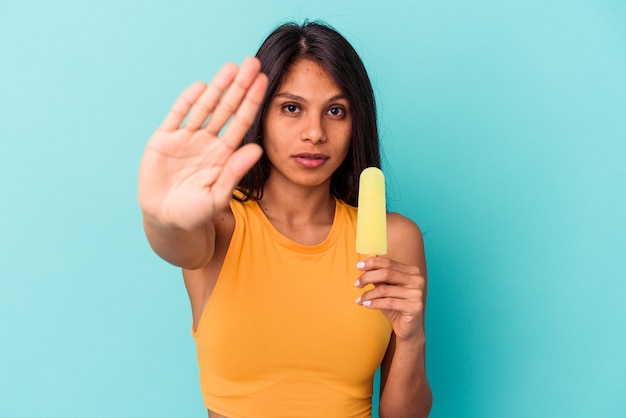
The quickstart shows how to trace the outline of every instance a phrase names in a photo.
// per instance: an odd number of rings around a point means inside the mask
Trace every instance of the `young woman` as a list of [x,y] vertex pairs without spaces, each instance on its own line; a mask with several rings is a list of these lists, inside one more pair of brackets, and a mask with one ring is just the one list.
[[202,390],[209,417],[370,417],[374,371],[381,365],[381,393],[379,412],[381,417],[427,417],[433,400],[425,372],[424,312],[426,297],[426,267],[421,232],[411,220],[398,214],[388,213],[388,255],[368,258],[355,252],[358,176],[367,166],[381,166],[374,100],[369,78],[357,53],[339,33],[321,23],[283,24],[266,39],[255,57],[246,59],[240,67],[227,63],[209,85],[197,82],[184,91],[147,145],[139,174],[139,198],[146,234],[155,252],[168,262],[181,267],[191,303]]

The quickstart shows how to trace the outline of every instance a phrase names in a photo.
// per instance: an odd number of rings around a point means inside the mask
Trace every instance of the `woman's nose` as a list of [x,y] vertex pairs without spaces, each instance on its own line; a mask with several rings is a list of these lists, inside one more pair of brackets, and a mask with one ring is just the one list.
[[306,119],[306,124],[303,129],[301,139],[304,141],[309,141],[315,144],[322,143],[326,141],[326,135],[321,118],[313,115]]

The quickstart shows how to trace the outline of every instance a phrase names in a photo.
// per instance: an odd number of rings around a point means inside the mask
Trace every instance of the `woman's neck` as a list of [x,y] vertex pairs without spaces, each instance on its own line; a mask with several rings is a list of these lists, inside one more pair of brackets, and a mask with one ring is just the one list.
[[284,235],[295,241],[305,245],[314,245],[323,241],[327,236],[333,224],[336,204],[335,199],[330,195],[329,186],[323,186],[310,188],[278,186],[271,182],[267,182],[264,188],[262,199],[257,202],[268,219],[276,229]]

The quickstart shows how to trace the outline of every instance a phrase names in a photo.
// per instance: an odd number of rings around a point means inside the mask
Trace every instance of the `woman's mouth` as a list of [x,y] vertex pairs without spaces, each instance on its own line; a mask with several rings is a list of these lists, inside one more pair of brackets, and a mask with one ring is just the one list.
[[326,155],[317,153],[300,153],[293,156],[296,163],[303,167],[308,168],[316,168],[325,163],[328,158]]

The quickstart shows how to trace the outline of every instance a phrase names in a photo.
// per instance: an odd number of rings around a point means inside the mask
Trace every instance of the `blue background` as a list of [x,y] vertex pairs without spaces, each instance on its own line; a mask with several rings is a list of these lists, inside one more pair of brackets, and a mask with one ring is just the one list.
[[429,269],[428,334],[428,372],[435,399],[432,417],[626,417],[626,220],[626,2],[621,0],[493,1],[219,1],[3,1],[0,5],[0,417],[205,417],[198,382],[189,304],[179,272],[156,257],[145,242],[136,197],[136,176],[143,147],[181,90],[196,79],[209,79],[225,61],[240,61],[253,53],[273,27],[284,20],[322,19],[338,28],[354,44],[368,67],[378,99],[391,208],[415,219],[425,234]]

